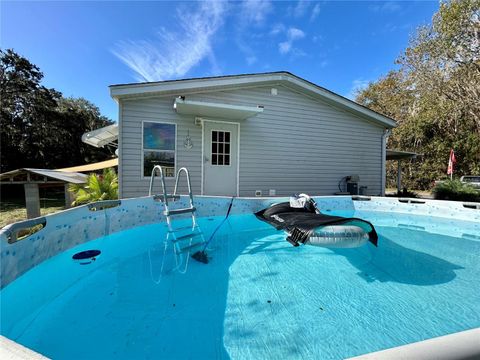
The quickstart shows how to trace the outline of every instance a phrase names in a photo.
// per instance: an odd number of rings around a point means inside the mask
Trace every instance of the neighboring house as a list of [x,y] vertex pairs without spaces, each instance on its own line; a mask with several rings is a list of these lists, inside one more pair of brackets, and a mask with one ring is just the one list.
[[[337,193],[339,180],[349,175],[360,175],[360,186],[367,186],[369,195],[383,194],[385,185],[386,135],[395,125],[395,121],[358,104],[287,72],[267,73],[116,85],[110,87],[111,95],[119,104],[118,143],[120,192],[122,197],[147,196],[151,171],[155,163],[164,166],[169,191],[173,191],[176,171],[182,167],[187,167],[191,175],[194,194],[251,196],[260,195],[286,195],[303,192],[315,195],[324,195]],[[185,192],[185,179],[180,179],[181,189]],[[155,192],[160,192],[160,182],[157,180]]]

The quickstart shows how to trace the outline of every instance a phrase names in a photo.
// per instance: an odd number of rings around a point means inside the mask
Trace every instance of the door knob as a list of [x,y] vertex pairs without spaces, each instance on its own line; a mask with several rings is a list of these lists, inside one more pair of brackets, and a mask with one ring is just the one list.
[[204,156],[204,162],[209,162],[210,159],[208,158],[210,157]]

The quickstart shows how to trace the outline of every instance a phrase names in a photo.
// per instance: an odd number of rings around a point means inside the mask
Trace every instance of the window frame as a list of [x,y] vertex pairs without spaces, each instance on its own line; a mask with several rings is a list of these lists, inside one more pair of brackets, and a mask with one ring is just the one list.
[[[164,176],[166,180],[171,179],[176,179],[177,169],[177,137],[178,135],[177,130],[178,130],[176,122],[163,121],[149,120],[142,120],[141,143],[141,161],[140,165],[141,177],[143,179],[151,179],[151,174],[146,176],[144,173],[144,155],[145,151],[158,152],[174,152],[174,175],[171,177]],[[175,139],[174,141],[175,147],[174,151],[170,150],[146,149],[144,147],[144,128],[145,130],[144,124],[146,123],[162,124],[173,125],[175,128]]]

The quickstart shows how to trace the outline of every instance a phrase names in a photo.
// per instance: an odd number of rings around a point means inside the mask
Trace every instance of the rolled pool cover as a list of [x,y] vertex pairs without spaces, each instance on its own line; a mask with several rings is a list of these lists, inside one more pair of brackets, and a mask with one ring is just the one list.
[[[358,218],[348,218],[317,213],[313,203],[308,203],[305,208],[295,208],[291,207],[289,202],[275,204],[254,214],[257,218],[273,226],[278,230],[286,230],[289,234],[287,240],[295,246],[308,243],[319,246],[344,247],[353,247],[361,245],[360,237],[357,237],[353,228],[360,228],[368,235],[368,239],[373,245],[377,246],[378,236],[373,225],[369,222]],[[335,227],[344,227],[337,232],[334,231]],[[325,242],[321,243],[322,234],[324,234]],[[341,236],[342,230],[346,236]],[[331,241],[327,240],[329,237]]]

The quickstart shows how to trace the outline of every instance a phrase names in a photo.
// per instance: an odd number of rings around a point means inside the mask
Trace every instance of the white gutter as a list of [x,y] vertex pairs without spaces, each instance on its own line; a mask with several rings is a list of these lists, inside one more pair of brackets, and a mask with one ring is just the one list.
[[382,136],[382,147],[381,152],[382,156],[381,183],[381,196],[385,196],[386,180],[386,149],[387,139],[390,135],[391,134],[391,130],[389,129],[385,129]]

